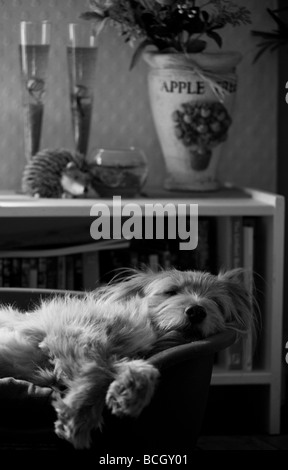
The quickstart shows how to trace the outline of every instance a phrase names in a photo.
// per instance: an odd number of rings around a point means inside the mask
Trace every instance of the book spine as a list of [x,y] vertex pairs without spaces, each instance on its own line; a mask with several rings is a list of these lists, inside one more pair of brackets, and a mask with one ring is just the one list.
[[138,253],[135,251],[131,251],[130,254],[130,259],[129,264],[131,268],[136,269],[139,267],[139,260]]
[[29,287],[32,288],[37,288],[38,286],[38,262],[37,258],[32,258],[30,259],[29,274]]
[[[231,248],[231,268],[239,268],[243,266],[243,218],[241,217],[233,216],[231,219],[231,241],[232,239]],[[228,355],[228,368],[231,370],[241,370],[243,367],[243,338],[239,337],[236,342],[227,349]]]
[[11,287],[11,259],[8,258],[4,258],[3,261],[3,287]]
[[66,256],[59,256],[57,259],[57,288],[61,290],[65,290],[66,288]]
[[19,258],[13,258],[11,261],[11,287],[20,287],[21,285],[21,259]]
[[66,289],[69,290],[74,290],[74,259],[73,255],[68,255],[66,258]]
[[170,269],[172,266],[172,258],[171,253],[168,242],[165,247],[161,252],[160,255],[160,259],[161,267],[164,269]]
[[243,267],[243,218],[241,217],[234,217],[236,216],[232,217],[232,256],[231,255],[232,261],[232,268],[238,268]]
[[149,268],[154,272],[160,271],[159,270],[159,257],[157,253],[151,253],[153,254],[149,254],[148,257]]
[[227,270],[232,268],[232,217],[228,216],[218,217],[217,224],[217,258],[216,263],[217,267],[217,271],[222,270]]
[[58,262],[57,257],[48,257],[46,261],[47,272],[46,277],[46,285],[48,289],[54,289],[58,288]]
[[211,271],[210,243],[210,219],[199,219],[198,228],[198,245],[195,251],[195,257],[196,269],[202,271]]
[[131,242],[124,239],[119,240],[106,240],[88,244],[71,246],[59,248],[38,249],[34,250],[25,249],[19,250],[12,250],[0,251],[0,257],[11,258],[19,257],[20,258],[28,258],[51,257],[55,257],[65,255],[67,256],[87,252],[91,252],[103,250],[115,249],[120,249],[129,248]]
[[47,286],[47,259],[44,257],[40,257],[38,260],[38,275],[37,282],[38,288],[43,288],[44,290]]
[[[232,267],[232,218],[228,216],[224,216],[217,219],[217,225],[216,232],[217,230],[216,249],[216,262],[217,272],[233,268]],[[220,367],[226,370],[229,368],[230,355],[229,348],[220,351],[217,355],[217,362]]]
[[29,288],[30,286],[30,259],[28,258],[23,258],[22,261],[21,280],[21,286],[24,288]]
[[79,291],[83,289],[83,258],[81,254],[77,254],[75,255],[74,256],[74,289]]
[[[251,301],[251,314],[253,314],[253,304],[252,300],[253,296],[253,286],[254,284],[253,280],[254,258],[254,230],[255,232],[254,222],[251,218],[244,221],[244,256],[243,254],[244,261],[243,263],[244,267],[244,283],[250,295]],[[243,340],[243,370],[247,371],[251,371],[253,367],[253,333],[251,328]]]
[[[243,218],[240,216],[225,216],[219,218],[217,221],[217,260],[216,262],[217,270],[229,270],[235,268],[243,267]],[[219,364],[226,369],[231,370],[238,370],[242,369],[243,359],[243,343],[241,337],[230,347],[219,353]]]
[[84,253],[82,256],[82,278],[83,288],[85,291],[89,291],[94,290],[99,282],[100,274],[99,256],[99,252],[97,251],[93,253]]

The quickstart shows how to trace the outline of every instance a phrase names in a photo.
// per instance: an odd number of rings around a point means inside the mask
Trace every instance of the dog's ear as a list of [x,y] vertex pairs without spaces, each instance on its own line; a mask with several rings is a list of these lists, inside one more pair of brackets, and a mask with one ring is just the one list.
[[226,272],[220,272],[218,276],[219,280],[225,283],[225,286],[229,293],[229,294],[236,304],[240,301],[242,306],[243,303],[247,309],[251,309],[251,305],[253,304],[253,296],[250,287],[249,289],[245,280],[245,276],[249,274],[249,272],[243,268],[235,268],[235,269],[224,271]]
[[242,268],[235,268],[235,269],[219,271],[221,272],[218,275],[218,279],[220,280],[227,281],[231,281],[236,283],[240,283],[240,284],[244,282],[244,274],[245,270]]
[[245,270],[241,268],[225,271],[218,274],[218,280],[222,283],[225,290],[228,295],[229,300],[224,307],[227,313],[227,305],[230,312],[231,326],[235,323],[235,328],[240,332],[248,331],[251,327],[254,331],[255,324],[255,320],[253,308],[255,301],[250,291],[245,284]]

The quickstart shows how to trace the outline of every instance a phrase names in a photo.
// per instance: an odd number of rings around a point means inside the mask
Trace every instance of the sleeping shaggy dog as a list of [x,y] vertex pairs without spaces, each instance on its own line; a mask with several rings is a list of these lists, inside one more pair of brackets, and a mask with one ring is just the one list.
[[149,403],[159,379],[159,372],[149,361],[149,356],[163,349],[207,337],[228,328],[244,333],[253,326],[250,295],[242,284],[242,270],[234,270],[216,275],[194,271],[179,271],[173,269],[156,273],[148,272],[137,272],[119,283],[112,283],[82,297],[69,294],[64,297],[57,296],[45,301],[33,310],[24,314],[9,306],[0,307],[0,369],[2,377],[9,376],[26,380],[38,385],[54,388],[56,397],[53,404],[57,414],[55,429],[58,436],[67,440],[77,448],[89,448],[92,430],[101,427],[103,409],[105,405],[117,416],[127,415],[137,417]]

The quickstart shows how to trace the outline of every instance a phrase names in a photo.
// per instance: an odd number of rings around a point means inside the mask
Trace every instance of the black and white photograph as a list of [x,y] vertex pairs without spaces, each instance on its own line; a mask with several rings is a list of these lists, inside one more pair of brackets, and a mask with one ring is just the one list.
[[163,465],[190,468],[210,456],[222,459],[252,455],[276,458],[288,449],[288,257],[288,220],[286,200],[288,189],[288,0],[0,0],[0,433],[0,455],[24,456],[42,465],[50,454],[55,462],[92,462],[95,468],[110,466],[138,468]]

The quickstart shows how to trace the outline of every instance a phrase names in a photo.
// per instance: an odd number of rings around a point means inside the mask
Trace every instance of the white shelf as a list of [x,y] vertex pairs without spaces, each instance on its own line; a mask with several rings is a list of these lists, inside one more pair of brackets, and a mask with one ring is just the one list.
[[[173,203],[176,207],[180,204],[199,204],[199,216],[230,216],[234,215],[251,216],[266,216],[273,215],[275,207],[275,198],[271,196],[269,202],[261,200],[261,198],[247,197],[218,197],[211,192],[211,198],[203,197],[193,197],[193,192],[189,197],[185,194],[180,194],[173,198],[168,195],[164,197],[150,198],[121,199],[121,204],[122,208],[126,204],[138,204],[144,211],[145,205],[150,204],[151,205],[160,204],[164,206],[169,203]],[[112,212],[113,202],[112,198],[106,199],[70,199],[36,198],[11,192],[0,192],[0,217],[90,217],[90,208],[96,204],[103,204],[108,207]]]

